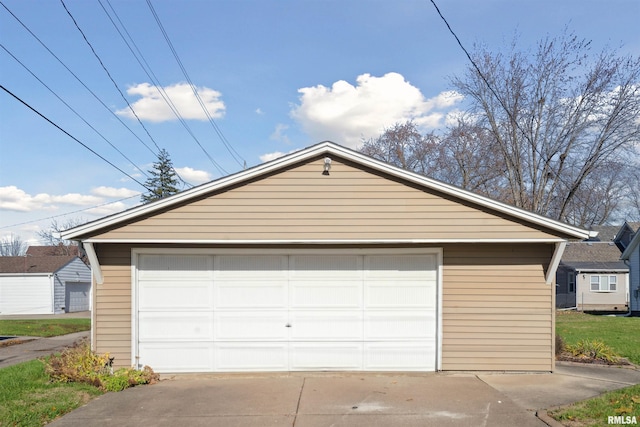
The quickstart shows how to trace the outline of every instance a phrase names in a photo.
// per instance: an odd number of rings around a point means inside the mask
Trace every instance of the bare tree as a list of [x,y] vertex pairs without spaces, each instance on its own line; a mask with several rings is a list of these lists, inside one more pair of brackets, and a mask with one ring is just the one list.
[[27,244],[18,236],[11,234],[10,236],[0,239],[0,256],[20,256],[25,254],[27,248]]
[[593,201],[584,197],[594,176],[603,173],[604,164],[620,163],[634,155],[633,146],[640,139],[640,58],[617,56],[615,51],[607,49],[593,56],[589,43],[565,32],[561,37],[543,39],[533,53],[518,51],[516,39],[507,53],[493,53],[479,46],[472,56],[478,68],[470,67],[465,76],[453,78],[453,84],[472,104],[472,113],[481,118],[479,123],[490,132],[498,147],[504,168],[505,186],[509,194],[503,199],[515,205],[537,213],[583,226],[591,224],[583,221],[603,222],[603,214],[589,215],[581,213],[593,206]]
[[48,229],[38,231],[37,233],[44,243],[49,246],[56,247],[58,255],[72,255],[70,247],[78,245],[76,241],[64,240],[60,237],[60,233],[65,230],[81,225],[87,222],[84,218],[75,218],[67,220],[63,223],[59,223],[56,219],[52,221]]

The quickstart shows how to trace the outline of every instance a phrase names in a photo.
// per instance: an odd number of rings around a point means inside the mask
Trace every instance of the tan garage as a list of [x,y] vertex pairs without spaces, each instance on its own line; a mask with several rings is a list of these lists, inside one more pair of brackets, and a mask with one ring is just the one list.
[[379,162],[328,141],[273,161],[154,202],[67,231],[62,237],[81,241],[91,261],[95,283],[92,340],[96,351],[111,353],[117,366],[150,366],[159,372],[291,371],[295,370],[404,371],[466,370],[518,370],[549,371],[554,369],[554,276],[567,238],[586,238],[590,233]]

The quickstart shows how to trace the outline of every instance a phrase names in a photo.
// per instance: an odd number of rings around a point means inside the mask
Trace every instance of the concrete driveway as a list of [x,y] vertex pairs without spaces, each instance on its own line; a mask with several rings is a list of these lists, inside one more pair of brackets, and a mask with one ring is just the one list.
[[50,426],[132,426],[147,425],[218,426],[291,426],[299,427],[328,426],[542,426],[547,425],[535,416],[535,410],[577,401],[640,382],[640,371],[616,368],[561,365],[555,373],[529,374],[456,373],[400,374],[349,373],[345,374],[314,373],[177,376],[154,385],[134,388],[118,393],[108,393],[54,422]]

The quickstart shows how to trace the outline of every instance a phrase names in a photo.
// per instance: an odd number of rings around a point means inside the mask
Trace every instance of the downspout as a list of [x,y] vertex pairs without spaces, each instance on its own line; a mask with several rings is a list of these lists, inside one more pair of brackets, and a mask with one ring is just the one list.
[[[628,311],[626,314],[622,315],[618,315],[615,317],[630,317],[632,313],[631,304],[631,300],[632,296],[631,288],[630,275],[628,272],[627,276],[628,294],[629,298],[628,303]],[[629,271],[631,271],[631,267],[629,263],[629,260],[623,259],[625,260],[622,260],[629,269]]]

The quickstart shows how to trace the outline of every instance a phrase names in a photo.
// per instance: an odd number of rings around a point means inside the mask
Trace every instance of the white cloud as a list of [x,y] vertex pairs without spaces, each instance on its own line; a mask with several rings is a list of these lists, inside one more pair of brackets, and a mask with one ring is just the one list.
[[269,153],[264,154],[259,157],[262,162],[267,162],[295,152],[301,150],[299,149],[296,149],[292,150],[287,153],[279,152],[280,151]]
[[181,178],[188,182],[192,184],[200,184],[211,181],[212,177],[210,173],[206,171],[200,170],[196,170],[187,166],[182,168],[175,168],[175,171],[179,174]]
[[263,115],[265,114],[263,110],[261,108],[257,108],[255,111],[255,113],[259,115]]
[[28,194],[24,191],[14,186],[8,186],[4,187],[0,187],[0,210],[5,210],[21,212],[28,212],[36,210],[44,210],[51,211],[58,208],[57,204],[80,206],[88,206],[102,203],[104,199],[91,195],[82,195],[78,193],[70,193],[63,195],[52,195],[44,193],[33,195]]
[[289,126],[285,124],[277,124],[275,129],[273,133],[270,135],[270,139],[273,140],[283,142],[287,144],[290,144],[290,140],[288,136],[285,134],[286,130],[288,130]]
[[122,202],[116,202],[96,207],[85,211],[87,214],[99,217],[106,216],[111,214],[120,212],[128,208],[129,206]]
[[[155,122],[178,120],[156,86],[149,83],[142,83],[128,88],[127,93],[132,96],[140,96],[140,99],[131,104],[135,112],[140,119]],[[180,115],[187,120],[208,120],[206,115],[193,92],[192,87],[185,82],[164,87],[165,93],[175,106]],[[205,87],[196,87],[196,90],[204,104],[210,116],[215,119],[224,116],[226,105],[220,100],[221,92]],[[115,112],[120,115],[129,118],[136,118],[128,107]]]
[[118,188],[101,186],[95,188],[91,190],[91,193],[96,196],[107,198],[124,198],[136,196],[141,194],[140,192],[125,188]]
[[462,100],[462,95],[453,91],[445,92],[427,100],[418,88],[408,83],[400,73],[389,73],[377,78],[366,73],[357,77],[355,86],[343,80],[335,82],[330,88],[321,85],[299,89],[301,103],[293,108],[290,114],[310,136],[318,141],[329,140],[352,147],[358,146],[362,141],[379,135],[387,128],[398,122],[412,120],[419,126],[426,129],[441,126],[448,110]]

